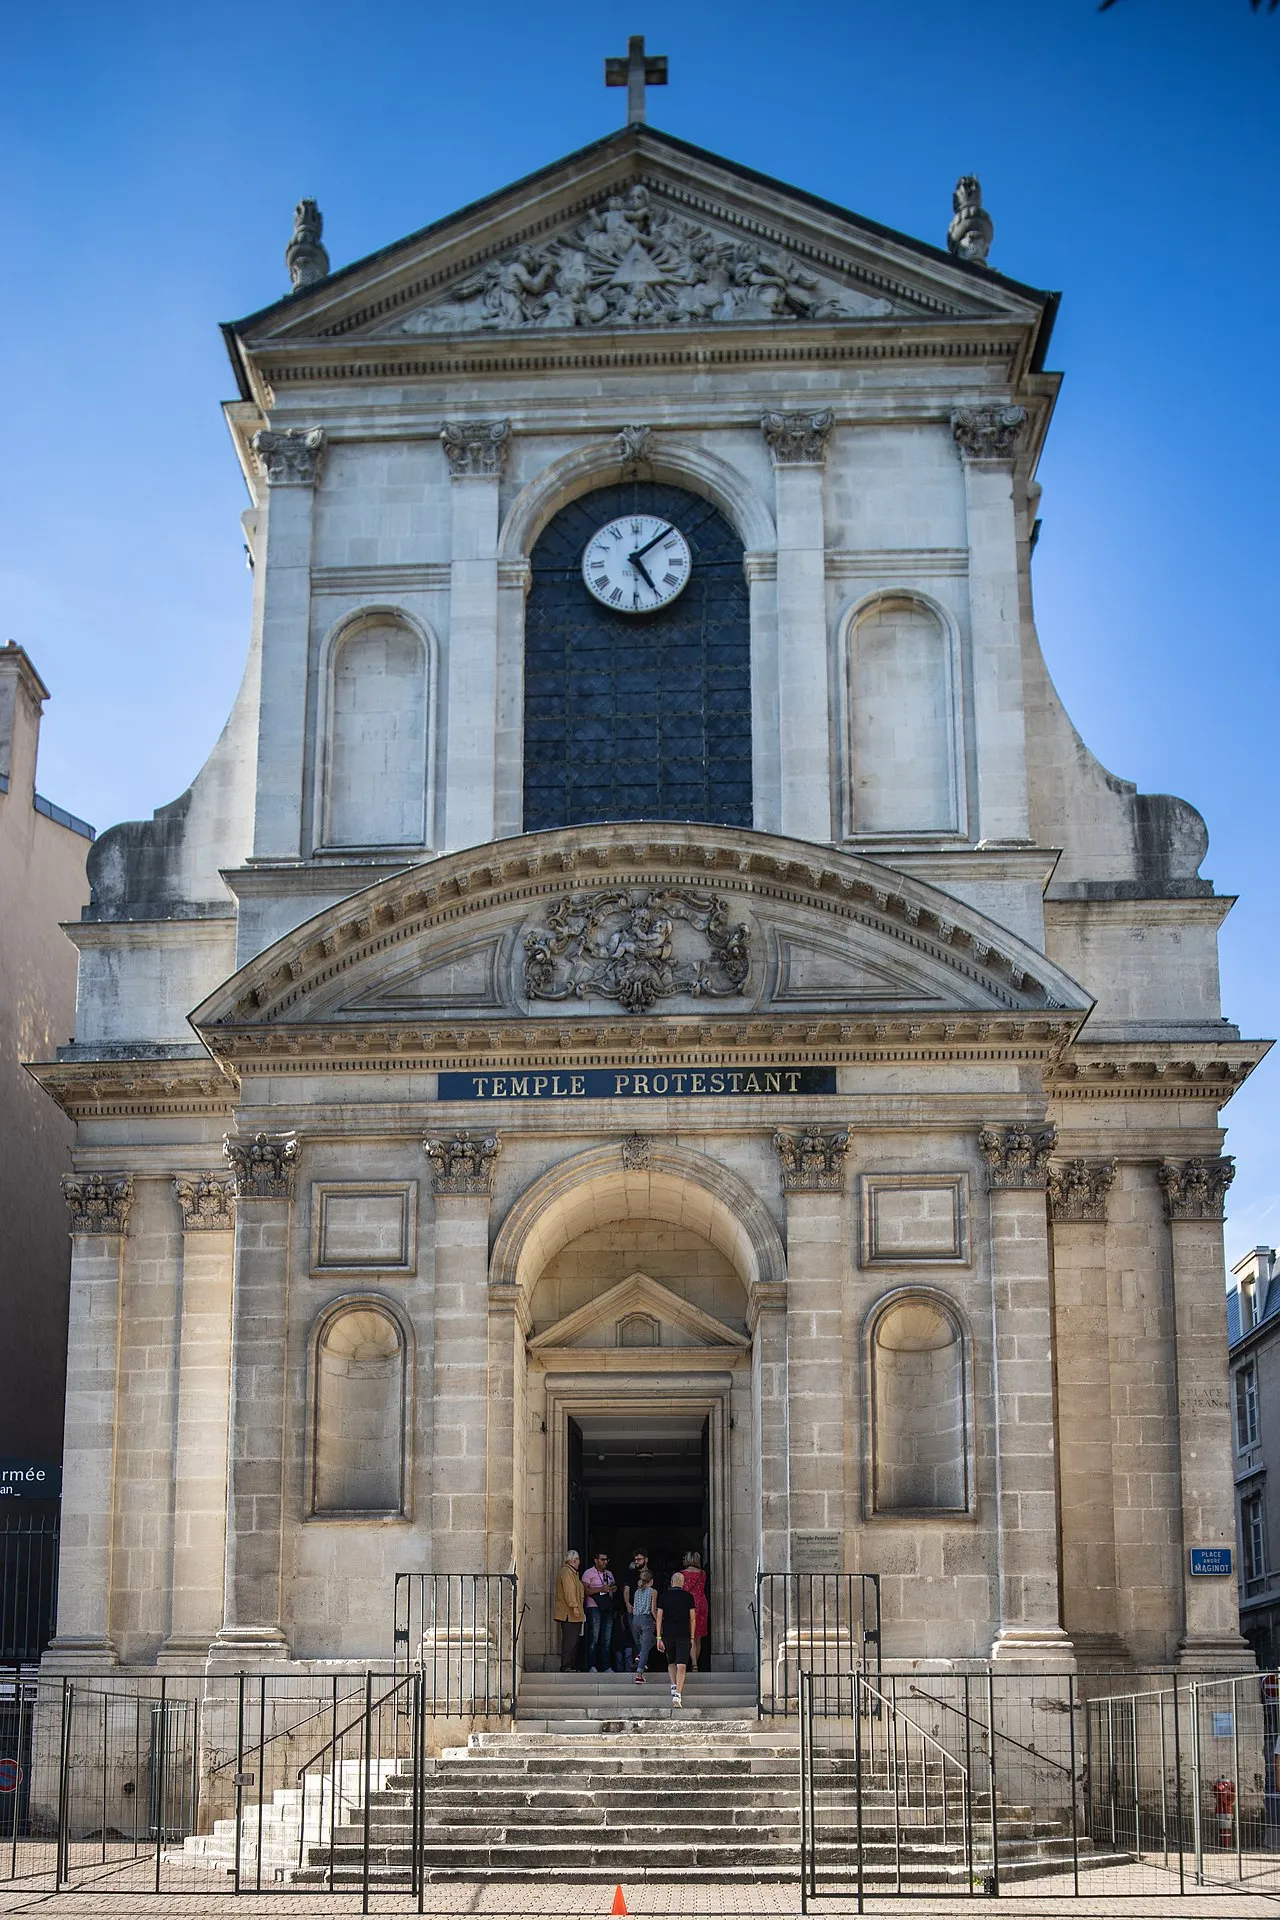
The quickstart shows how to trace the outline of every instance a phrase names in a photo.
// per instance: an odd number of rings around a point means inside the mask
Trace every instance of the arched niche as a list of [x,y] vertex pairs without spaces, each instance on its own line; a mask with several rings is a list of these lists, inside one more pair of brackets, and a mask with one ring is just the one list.
[[433,658],[428,638],[401,610],[371,607],[344,621],[322,647],[317,806],[318,837],[322,845],[333,850],[425,847],[430,836]]
[[951,1514],[968,1512],[972,1501],[971,1399],[967,1334],[957,1307],[933,1289],[902,1289],[876,1306],[867,1328],[870,1507],[875,1514]]
[[939,606],[912,590],[881,591],[852,610],[845,623],[845,832],[851,835],[908,836],[958,833],[962,829],[962,765],[957,636],[952,622]]
[[332,1303],[321,1315],[314,1329],[311,1376],[311,1513],[318,1518],[396,1515],[406,1511],[410,1337],[408,1329],[388,1302],[376,1296],[359,1296]]

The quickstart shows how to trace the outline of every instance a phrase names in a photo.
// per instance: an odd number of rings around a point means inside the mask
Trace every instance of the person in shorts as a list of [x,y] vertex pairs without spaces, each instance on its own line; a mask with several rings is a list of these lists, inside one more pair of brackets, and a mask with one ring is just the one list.
[[683,1572],[672,1574],[670,1585],[659,1601],[656,1619],[658,1651],[666,1653],[671,1686],[671,1704],[677,1708],[682,1707],[682,1689],[690,1658],[695,1609],[693,1596],[685,1590]]

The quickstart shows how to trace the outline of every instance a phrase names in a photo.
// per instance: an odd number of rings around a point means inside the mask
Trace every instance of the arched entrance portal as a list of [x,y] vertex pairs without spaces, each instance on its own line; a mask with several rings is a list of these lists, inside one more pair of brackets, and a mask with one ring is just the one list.
[[491,1275],[495,1287],[518,1287],[527,1331],[524,1359],[525,1457],[515,1476],[525,1495],[516,1526],[516,1557],[529,1607],[524,1632],[526,1666],[556,1665],[551,1606],[556,1571],[569,1545],[586,1557],[603,1549],[619,1579],[634,1548],[644,1547],[661,1577],[674,1569],[686,1547],[700,1550],[709,1571],[711,1663],[748,1668],[755,1654],[749,1604],[760,1550],[761,1471],[755,1431],[756,1301],[763,1287],[776,1297],[785,1269],[780,1234],[762,1202],[739,1177],[702,1154],[645,1141],[640,1148],[603,1148],[574,1158],[538,1181],[514,1206],[495,1244]]

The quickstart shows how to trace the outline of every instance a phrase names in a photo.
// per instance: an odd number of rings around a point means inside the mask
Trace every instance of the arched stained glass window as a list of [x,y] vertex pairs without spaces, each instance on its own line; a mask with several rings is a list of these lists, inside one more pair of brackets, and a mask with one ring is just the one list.
[[[555,515],[534,547],[525,629],[524,830],[606,821],[687,820],[752,826],[752,750],[749,611],[741,541],[723,515],[705,499],[672,485],[629,481],[584,496]],[[583,552],[600,525],[629,513],[656,514],[677,524],[689,543],[694,561],[689,585],[671,605],[652,614],[624,615],[602,606],[589,594],[582,577]]]

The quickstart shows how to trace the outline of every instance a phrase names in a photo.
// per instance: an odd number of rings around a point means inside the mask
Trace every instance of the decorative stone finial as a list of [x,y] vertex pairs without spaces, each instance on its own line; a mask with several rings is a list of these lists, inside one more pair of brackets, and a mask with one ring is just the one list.
[[291,1199],[298,1146],[296,1138],[289,1136],[273,1138],[261,1131],[247,1144],[230,1136],[224,1137],[224,1152],[231,1167],[238,1201]]
[[174,1192],[181,1210],[184,1232],[229,1230],[234,1227],[236,1190],[234,1179],[202,1174],[194,1177],[178,1177],[174,1179]]
[[313,486],[318,478],[326,439],[324,429],[295,427],[277,430],[261,429],[253,435],[251,445],[271,486],[284,485]]
[[849,1144],[848,1130],[825,1133],[813,1126],[798,1134],[775,1131],[772,1141],[780,1163],[784,1191],[842,1191],[844,1179],[844,1163]]
[[432,1165],[432,1184],[435,1195],[488,1195],[492,1193],[495,1163],[501,1149],[500,1138],[495,1135],[480,1137],[460,1132],[448,1140],[427,1138],[422,1144]]
[[982,204],[981,186],[977,176],[965,175],[958,180],[953,195],[953,216],[948,229],[947,242],[950,252],[961,260],[985,264],[993,236],[993,222]]
[[648,460],[652,438],[652,428],[642,425],[629,425],[623,427],[614,438],[619,458],[624,465],[636,465]]
[[978,1135],[979,1150],[987,1164],[987,1190],[1014,1189],[1044,1189],[1048,1184],[1050,1156],[1056,1143],[1056,1130],[1052,1126],[1035,1128],[1016,1125],[997,1129],[983,1128]]
[[1026,409],[1018,405],[958,408],[951,413],[951,424],[953,435],[964,459],[973,462],[1007,462],[1014,458],[1019,433],[1027,418]]
[[1077,1159],[1049,1169],[1047,1187],[1050,1218],[1056,1223],[1105,1223],[1107,1197],[1116,1177],[1117,1161],[1092,1162]]
[[761,427],[771,451],[775,465],[811,464],[820,465],[824,463],[828,436],[834,421],[834,414],[829,408],[818,411],[804,410],[785,412],[766,412],[761,419]]
[[124,1235],[133,1196],[133,1184],[130,1176],[90,1174],[82,1177],[64,1176],[61,1183],[63,1195],[70,1210],[70,1232],[106,1235]]
[[1191,1158],[1181,1165],[1166,1161],[1157,1168],[1157,1179],[1164,1195],[1166,1218],[1170,1221],[1222,1221],[1225,1216],[1225,1195],[1234,1177],[1234,1159],[1229,1156],[1215,1159]]
[[504,469],[512,433],[510,420],[446,423],[440,434],[452,478],[501,477]]
[[294,293],[310,287],[328,275],[330,268],[329,256],[321,241],[323,218],[314,199],[301,199],[295,209],[295,224],[293,236],[286,249],[285,260]]

